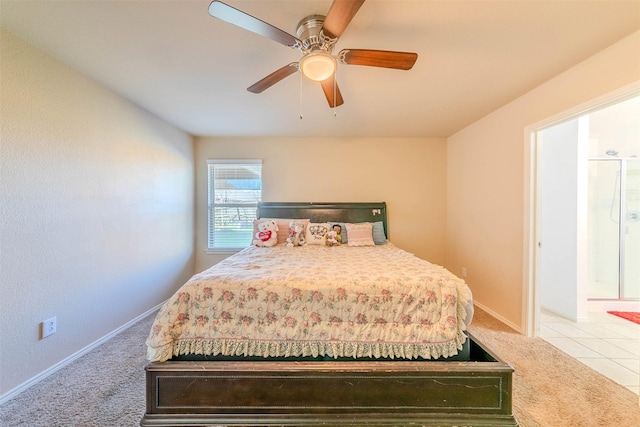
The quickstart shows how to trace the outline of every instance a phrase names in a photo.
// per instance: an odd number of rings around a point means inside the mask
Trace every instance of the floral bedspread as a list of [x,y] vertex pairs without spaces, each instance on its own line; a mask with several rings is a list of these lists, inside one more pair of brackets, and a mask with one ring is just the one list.
[[470,303],[471,292],[463,281],[442,267],[429,263],[388,243],[380,246],[360,247],[338,246],[271,247],[267,248],[249,247],[191,278],[164,305],[158,313],[146,342],[149,361],[164,361],[181,354],[266,356],[294,356],[429,358],[448,357],[457,354],[466,338],[465,331],[466,306]]

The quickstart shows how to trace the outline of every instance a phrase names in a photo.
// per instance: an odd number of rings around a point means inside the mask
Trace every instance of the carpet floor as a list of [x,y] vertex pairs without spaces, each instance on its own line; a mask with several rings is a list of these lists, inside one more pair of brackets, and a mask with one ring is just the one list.
[[[522,427],[583,427],[610,426],[623,427],[640,425],[640,408],[637,395],[563,353],[542,339],[522,336],[481,310],[477,309],[470,331],[497,355],[515,368],[513,398],[514,413]],[[144,343],[153,319],[152,315],[7,402],[0,407],[0,426],[65,427],[116,427],[137,426],[145,411],[145,381],[146,349]]]

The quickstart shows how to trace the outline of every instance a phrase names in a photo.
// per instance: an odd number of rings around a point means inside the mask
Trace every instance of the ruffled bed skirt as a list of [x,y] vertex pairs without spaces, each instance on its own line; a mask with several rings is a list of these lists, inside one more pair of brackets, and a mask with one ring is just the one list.
[[169,346],[154,352],[148,358],[167,360],[177,356],[191,354],[211,356],[259,356],[267,358],[274,357],[322,357],[339,358],[343,357],[356,358],[368,357],[372,358],[403,359],[434,359],[451,357],[456,355],[462,347],[466,337],[443,343],[411,344],[393,343],[318,342],[279,342],[236,340],[188,340],[173,343]]

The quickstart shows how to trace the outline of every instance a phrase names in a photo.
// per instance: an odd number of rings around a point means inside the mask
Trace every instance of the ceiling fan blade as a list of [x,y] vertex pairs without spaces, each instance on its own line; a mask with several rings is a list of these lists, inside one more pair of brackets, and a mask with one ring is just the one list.
[[418,57],[417,53],[362,49],[344,49],[338,54],[339,62],[350,65],[359,65],[379,67],[407,70],[411,69],[415,63]]
[[214,0],[209,7],[209,14],[214,17],[239,27],[270,39],[289,47],[298,49],[301,45],[301,41],[294,36],[284,31],[248,14],[217,0]]
[[248,88],[246,89],[250,92],[255,93],[260,93],[282,80],[292,74],[298,71],[298,63],[294,62],[287,65],[279,69],[265,77]]
[[335,78],[335,74],[330,77],[320,82],[326,98],[331,109],[332,108],[337,107],[343,104],[344,102],[337,83],[334,84]]
[[326,16],[322,29],[324,35],[330,38],[336,38],[340,37],[357,12],[364,2],[366,0],[334,0]]

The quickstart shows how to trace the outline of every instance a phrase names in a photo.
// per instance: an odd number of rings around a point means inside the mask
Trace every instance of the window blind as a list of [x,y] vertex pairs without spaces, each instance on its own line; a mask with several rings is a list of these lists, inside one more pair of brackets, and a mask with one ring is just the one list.
[[262,180],[261,176],[262,166],[262,160],[208,160],[208,249],[240,248],[250,246],[253,236],[253,222],[257,214],[257,204],[261,200]]

